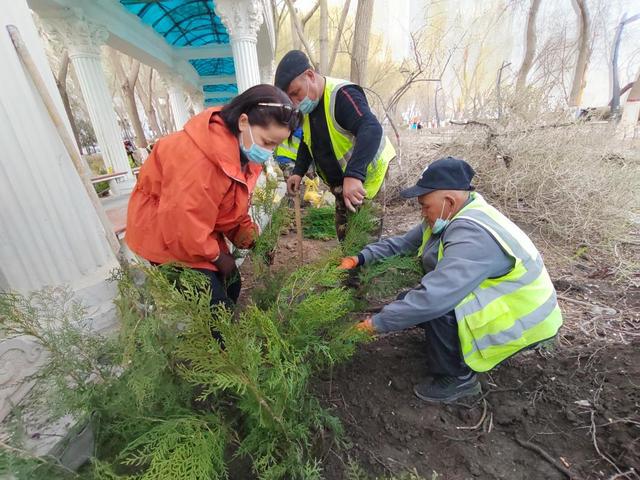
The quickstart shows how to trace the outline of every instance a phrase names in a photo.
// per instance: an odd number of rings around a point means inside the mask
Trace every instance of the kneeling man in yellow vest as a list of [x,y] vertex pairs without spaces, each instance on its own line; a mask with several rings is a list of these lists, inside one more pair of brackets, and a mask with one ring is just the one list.
[[374,332],[398,331],[418,325],[424,328],[426,336],[426,350],[430,380],[414,387],[415,394],[424,401],[449,402],[481,392],[476,372],[485,372],[521,350],[555,336],[563,322],[555,290],[539,252],[525,233],[483,198],[470,184],[475,173],[469,164],[462,160],[448,157],[434,162],[425,169],[416,185],[400,193],[406,198],[417,197],[424,221],[405,234],[367,245],[357,256],[344,258],[340,268],[351,269],[396,255],[418,254],[426,273],[419,286],[400,296],[378,313],[358,324],[358,328]]

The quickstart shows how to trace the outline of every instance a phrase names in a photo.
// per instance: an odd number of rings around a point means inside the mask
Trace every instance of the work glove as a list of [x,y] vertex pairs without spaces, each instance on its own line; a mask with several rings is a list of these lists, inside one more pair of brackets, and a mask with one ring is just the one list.
[[375,328],[373,325],[372,318],[373,317],[369,316],[362,321],[357,324],[356,327],[359,331],[366,332],[371,334],[375,334],[376,332]]
[[224,252],[220,252],[218,258],[212,262],[218,269],[218,270],[224,277],[228,277],[232,272],[236,270],[236,264],[234,258],[229,254]]
[[346,257],[342,258],[339,267],[338,265],[338,269],[345,270],[352,270],[358,267],[359,265],[359,261],[357,256],[349,256],[351,257]]

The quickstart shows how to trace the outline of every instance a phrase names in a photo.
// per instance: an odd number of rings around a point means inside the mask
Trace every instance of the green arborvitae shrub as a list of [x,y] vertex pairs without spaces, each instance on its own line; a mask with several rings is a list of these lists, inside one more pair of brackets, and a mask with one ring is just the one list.
[[326,207],[312,208],[307,210],[303,218],[303,233],[305,238],[313,239],[326,240],[336,238],[335,223],[335,207],[331,206]]
[[342,244],[342,253],[346,256],[356,255],[366,245],[373,241],[372,232],[376,229],[377,221],[374,214],[374,206],[370,203],[366,203],[354,213],[348,212],[348,223],[346,236]]
[[[119,334],[107,337],[93,331],[85,321],[86,313],[64,290],[48,290],[26,298],[10,294],[1,295],[0,314],[3,335],[31,335],[50,351],[50,363],[39,375],[47,398],[60,414],[70,413],[78,417],[90,417],[96,434],[97,453],[87,478],[102,480],[182,479],[195,480],[226,478],[229,461],[234,455],[249,459],[259,479],[321,479],[321,465],[315,457],[318,439],[341,435],[340,422],[323,409],[309,390],[309,379],[320,370],[348,358],[367,335],[355,330],[347,316],[354,306],[351,293],[340,285],[344,274],[334,268],[342,253],[338,247],[321,261],[297,270],[280,279],[276,293],[234,314],[223,309],[211,314],[206,280],[200,273],[169,266],[147,268],[136,266],[120,271],[113,279],[118,282],[119,295],[116,302],[120,318]],[[213,331],[223,336],[224,346],[211,335]]]
[[364,265],[359,272],[359,282],[360,288],[357,296],[369,303],[381,303],[392,299],[403,289],[416,287],[424,274],[420,259],[416,256],[399,256],[390,257],[374,263],[370,265]]

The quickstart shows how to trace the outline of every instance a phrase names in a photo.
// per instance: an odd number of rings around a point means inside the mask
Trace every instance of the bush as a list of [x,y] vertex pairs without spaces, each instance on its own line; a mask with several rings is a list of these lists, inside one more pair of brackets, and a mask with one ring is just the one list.
[[[15,294],[0,295],[0,316],[3,336],[30,335],[50,352],[50,364],[38,374],[43,395],[59,413],[92,420],[98,451],[86,478],[97,480],[131,480],[164,479],[205,480],[226,478],[230,462],[237,457],[250,462],[252,470],[261,479],[321,479],[321,466],[316,457],[319,438],[340,438],[340,421],[325,411],[311,392],[308,384],[314,374],[353,355],[357,343],[370,337],[352,327],[346,316],[355,306],[350,292],[340,286],[344,274],[335,268],[342,251],[338,247],[320,262],[302,267],[281,279],[260,304],[252,304],[236,314],[221,308],[212,315],[209,304],[210,293],[203,274],[168,266],[146,268],[138,265],[121,271],[114,277],[120,293],[116,301],[121,323],[117,337],[106,337],[96,332],[84,321],[86,313],[65,290],[48,290],[26,297]],[[355,215],[354,226],[368,224],[366,211]],[[351,228],[351,248],[365,237]]]
[[359,294],[368,304],[375,303],[379,304],[393,299],[403,289],[416,287],[424,275],[424,271],[419,258],[416,256],[394,256],[383,259],[370,265],[364,265],[359,274],[359,279],[361,287]]
[[303,232],[305,237],[311,239],[327,240],[336,238],[335,221],[335,207],[329,206],[330,207],[312,208],[307,210],[303,218]]
[[481,126],[464,127],[451,143],[430,146],[427,139],[415,139],[405,153],[404,176],[397,176],[392,182],[396,191],[404,184],[413,182],[428,163],[438,158],[449,155],[465,159],[473,166],[477,173],[474,183],[478,191],[512,220],[529,226],[547,236],[550,241],[568,244],[572,251],[581,246],[607,250],[628,232],[631,220],[630,212],[637,212],[640,205],[640,163],[637,152],[623,151],[618,144],[612,126],[599,124],[576,124],[557,127],[513,123],[501,130],[492,126]]

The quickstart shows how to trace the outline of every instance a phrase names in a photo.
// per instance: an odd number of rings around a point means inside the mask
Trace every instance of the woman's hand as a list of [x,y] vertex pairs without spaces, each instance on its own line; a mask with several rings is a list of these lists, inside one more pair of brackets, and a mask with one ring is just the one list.
[[234,259],[229,253],[221,252],[216,260],[212,262],[218,269],[219,272],[225,277],[229,276],[236,268],[236,264]]

